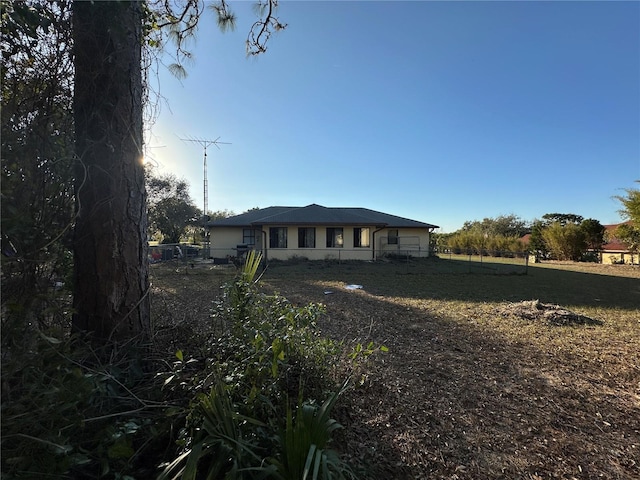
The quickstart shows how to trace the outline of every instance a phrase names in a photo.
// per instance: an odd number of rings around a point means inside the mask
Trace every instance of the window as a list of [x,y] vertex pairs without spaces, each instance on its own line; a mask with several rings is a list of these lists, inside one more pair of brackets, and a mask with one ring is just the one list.
[[253,229],[243,229],[243,239],[242,243],[249,246],[255,246],[256,244],[256,231]]
[[343,247],[343,228],[327,228],[327,232],[326,245],[329,249],[334,247],[339,248]]
[[398,244],[398,230],[396,229],[394,230],[388,230],[388,241],[387,243],[391,245],[391,244],[396,245]]
[[271,227],[269,230],[270,248],[287,248],[287,227]]
[[370,247],[369,232],[369,228],[354,228],[354,247],[359,248],[357,247],[366,248]]
[[315,228],[298,228],[298,248],[315,248]]

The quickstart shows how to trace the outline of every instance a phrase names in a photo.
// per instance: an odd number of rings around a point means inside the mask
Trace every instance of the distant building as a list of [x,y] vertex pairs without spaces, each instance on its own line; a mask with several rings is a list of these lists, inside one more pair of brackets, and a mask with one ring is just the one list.
[[[605,238],[607,239],[607,243],[603,244],[601,252],[601,262],[604,264],[624,263],[631,264],[638,263],[638,256],[629,251],[628,246],[619,239],[615,237],[615,229],[624,223],[617,223],[619,224],[604,225],[605,229]],[[623,222],[627,224],[631,222]]]

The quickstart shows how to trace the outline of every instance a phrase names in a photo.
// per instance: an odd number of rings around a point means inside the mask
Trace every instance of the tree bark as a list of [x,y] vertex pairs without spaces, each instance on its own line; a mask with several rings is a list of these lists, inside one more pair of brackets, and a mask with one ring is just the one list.
[[74,242],[75,278],[73,328],[91,333],[96,342],[143,340],[150,336],[150,314],[147,248],[147,219],[142,147],[143,142],[141,49],[142,43],[142,3],[138,1],[75,1],[73,7],[73,33],[75,62],[74,113],[77,163],[75,192],[77,212]]

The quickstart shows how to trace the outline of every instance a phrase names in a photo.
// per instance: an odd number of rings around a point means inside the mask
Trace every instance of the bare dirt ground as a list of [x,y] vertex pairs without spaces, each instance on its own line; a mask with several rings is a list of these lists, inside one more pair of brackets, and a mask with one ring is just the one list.
[[[296,304],[322,302],[328,310],[321,323],[323,334],[349,345],[372,342],[389,347],[389,353],[377,353],[366,366],[362,385],[350,391],[336,415],[344,427],[337,438],[339,450],[359,467],[362,478],[381,479],[640,479],[640,269],[548,265],[532,267],[527,275],[463,275],[442,273],[436,260],[408,268],[392,264],[331,265],[319,264],[277,265],[269,267],[261,283],[266,291],[278,291]],[[154,267],[154,311],[163,311],[157,323],[182,325],[185,337],[193,334],[193,325],[207,320],[207,311],[220,283],[231,276],[232,270]],[[178,347],[182,339],[175,330],[172,338]],[[344,288],[351,283],[364,287],[351,290]]]

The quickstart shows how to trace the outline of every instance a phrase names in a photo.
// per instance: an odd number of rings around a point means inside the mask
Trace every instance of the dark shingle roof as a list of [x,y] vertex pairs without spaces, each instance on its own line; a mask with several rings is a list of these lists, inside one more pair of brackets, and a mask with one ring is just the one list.
[[438,226],[364,208],[327,207],[315,204],[302,207],[273,206],[210,222],[209,227],[242,227],[268,225],[368,225],[393,228],[438,228]]

